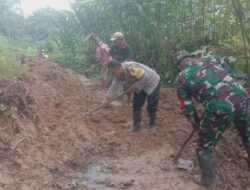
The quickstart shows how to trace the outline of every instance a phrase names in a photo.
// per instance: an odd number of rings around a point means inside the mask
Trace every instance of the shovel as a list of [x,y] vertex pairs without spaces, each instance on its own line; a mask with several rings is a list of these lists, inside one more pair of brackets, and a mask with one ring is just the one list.
[[103,105],[97,106],[97,107],[93,109],[88,112],[85,113],[84,116],[89,116],[93,113],[106,106],[106,104],[108,105],[109,104],[115,100],[119,98],[128,93],[129,92],[125,91],[124,92],[117,96],[109,100],[105,105],[101,104]]
[[177,162],[178,162],[179,159],[184,149],[189,141],[191,140],[195,133],[198,129],[198,127],[193,125],[193,127],[192,131],[188,137],[184,142],[183,144],[177,153],[174,159],[176,163]]
[[179,158],[181,157],[181,154],[188,143],[192,138],[197,130],[198,128],[198,127],[193,125],[193,129],[188,138],[186,139],[181,147],[177,153],[174,159],[174,161],[177,165],[178,168],[188,170],[188,171],[192,170],[193,166],[193,164],[191,160],[187,160]]
[[84,73],[85,77],[89,79],[91,75],[90,72],[91,71],[98,65],[101,63],[97,63],[96,65],[93,65],[89,68],[84,71]]

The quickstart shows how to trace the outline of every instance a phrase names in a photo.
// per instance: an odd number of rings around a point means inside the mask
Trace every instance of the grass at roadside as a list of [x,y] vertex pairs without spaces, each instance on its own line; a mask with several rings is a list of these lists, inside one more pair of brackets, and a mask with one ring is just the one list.
[[17,65],[2,59],[0,59],[0,76],[17,76],[23,73],[28,67],[26,64]]

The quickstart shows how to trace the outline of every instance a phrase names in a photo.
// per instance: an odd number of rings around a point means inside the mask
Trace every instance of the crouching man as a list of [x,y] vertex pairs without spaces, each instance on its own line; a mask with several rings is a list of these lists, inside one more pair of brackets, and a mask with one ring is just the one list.
[[109,61],[108,66],[114,76],[114,79],[106,94],[106,98],[104,99],[103,104],[104,104],[114,97],[118,87],[120,83],[125,82],[129,85],[127,92],[130,93],[134,93],[133,100],[133,125],[131,129],[128,130],[132,133],[135,133],[139,131],[141,127],[141,110],[147,98],[147,103],[148,107],[147,108],[149,116],[149,132],[152,134],[156,132],[155,126],[157,106],[158,106],[160,95],[160,78],[158,74],[153,70],[145,65],[133,61],[129,61],[125,63],[115,60]]
[[[237,82],[234,79],[230,74],[221,67],[217,61],[211,59],[208,63],[204,63],[202,59],[191,58],[187,53],[182,51],[183,52],[177,52],[175,57],[176,65],[180,72],[176,79],[176,85],[179,104],[183,112],[190,121],[192,123],[199,128],[199,135],[197,151],[197,156],[201,171],[201,175],[194,176],[194,183],[208,187],[212,185],[214,180],[215,175],[212,158],[214,150],[219,141],[221,134],[227,130],[233,121],[238,130],[242,140],[242,143],[248,154],[248,165],[250,158],[250,118],[247,110],[248,104],[248,95],[245,89]],[[192,97],[204,105],[204,112],[200,119],[192,103]]]

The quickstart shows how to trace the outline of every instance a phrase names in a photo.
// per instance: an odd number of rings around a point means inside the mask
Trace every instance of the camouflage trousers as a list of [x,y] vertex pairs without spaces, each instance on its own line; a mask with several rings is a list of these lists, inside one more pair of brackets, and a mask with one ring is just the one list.
[[233,109],[230,110],[221,108],[216,102],[216,101],[211,104],[208,102],[205,106],[204,112],[200,122],[200,127],[197,152],[201,156],[207,156],[212,154],[216,145],[217,145],[221,135],[225,130],[229,128],[233,121],[238,131],[241,138],[244,146],[250,142],[250,118],[247,112],[247,101],[240,103],[238,109],[233,111]]

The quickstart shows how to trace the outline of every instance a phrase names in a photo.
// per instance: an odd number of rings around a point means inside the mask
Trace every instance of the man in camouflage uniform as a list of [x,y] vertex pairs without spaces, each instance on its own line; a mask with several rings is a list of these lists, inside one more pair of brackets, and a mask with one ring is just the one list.
[[[247,111],[247,101],[248,95],[244,88],[234,80],[227,71],[222,68],[216,59],[211,59],[206,62],[206,59],[190,57],[184,50],[176,53],[175,61],[180,72],[176,79],[176,85],[178,97],[178,103],[186,116],[195,126],[199,127],[199,138],[198,142],[197,155],[201,171],[201,175],[194,176],[194,181],[198,184],[205,186],[209,186],[212,185],[214,177],[214,171],[212,159],[212,154],[222,133],[229,127],[232,122],[234,122],[240,134],[244,146],[248,154],[248,161],[250,157],[250,143],[249,139],[250,131],[250,120]],[[200,119],[192,103],[192,97],[193,97],[204,105],[204,111]]]
[[160,92],[160,78],[158,74],[154,70],[150,68],[145,65],[132,61],[125,62],[121,62],[116,60],[111,60],[108,64],[108,66],[111,70],[115,78],[114,79],[110,87],[107,92],[106,97],[103,102],[105,104],[108,100],[113,98],[120,83],[126,82],[129,87],[127,91],[130,93],[134,92],[133,101],[133,127],[129,130],[131,133],[135,133],[139,131],[141,126],[141,110],[147,98],[147,102],[148,108],[147,106],[149,117],[149,131],[151,134],[155,133],[155,124],[157,107],[159,102]]

